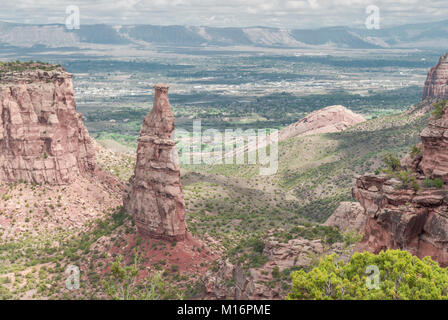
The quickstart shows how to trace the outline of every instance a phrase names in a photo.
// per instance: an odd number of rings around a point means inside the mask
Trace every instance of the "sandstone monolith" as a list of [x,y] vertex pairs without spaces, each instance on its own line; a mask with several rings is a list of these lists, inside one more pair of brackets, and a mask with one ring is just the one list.
[[168,96],[168,86],[163,84],[154,85],[155,90],[154,103],[152,110],[145,117],[138,141],[137,160],[134,174],[127,192],[124,196],[124,209],[133,216],[136,225],[140,234],[153,238],[179,241],[184,239],[186,235],[185,210],[184,198],[180,180],[180,170],[175,142],[173,138],[174,128],[174,117],[171,111]]

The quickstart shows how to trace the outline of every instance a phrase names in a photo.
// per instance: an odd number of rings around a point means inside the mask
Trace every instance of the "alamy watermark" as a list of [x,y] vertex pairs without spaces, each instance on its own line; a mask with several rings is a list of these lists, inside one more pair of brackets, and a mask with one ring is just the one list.
[[193,131],[191,132],[182,128],[175,130],[175,136],[178,141],[176,149],[173,149],[172,158],[175,162],[185,165],[196,164],[219,165],[223,164],[250,165],[260,165],[259,174],[264,176],[276,174],[278,169],[278,129],[248,129],[243,131],[242,129],[226,129],[222,132],[216,129],[209,129],[202,131],[201,121],[196,119],[193,123]]
[[80,29],[80,10],[78,6],[74,5],[70,5],[66,7],[66,14],[67,16],[65,21],[65,25],[67,29],[71,30],[76,29]]
[[366,269],[365,274],[369,276],[366,279],[366,284],[367,288],[371,290],[374,289],[379,289],[380,287],[380,273],[379,268],[375,265],[369,265]]
[[67,276],[66,282],[65,282],[67,290],[76,290],[80,288],[80,270],[78,266],[74,265],[68,265],[65,271],[65,273]]
[[379,30],[380,28],[380,8],[374,5],[370,5],[366,7],[366,14],[368,15],[365,21],[365,25],[367,29],[372,30],[374,29]]

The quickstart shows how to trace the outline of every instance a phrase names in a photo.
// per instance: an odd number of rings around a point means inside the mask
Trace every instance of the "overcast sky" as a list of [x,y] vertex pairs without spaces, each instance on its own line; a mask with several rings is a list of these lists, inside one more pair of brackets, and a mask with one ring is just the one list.
[[81,24],[101,23],[119,25],[123,24],[188,25],[223,26],[266,26],[290,28],[312,28],[341,25],[350,26],[363,26],[366,19],[366,6],[375,5],[380,8],[381,26],[387,26],[444,20],[448,18],[448,0],[290,0],[96,0],[0,0],[1,5],[0,20],[12,22],[45,24],[50,23],[64,23],[66,18],[65,10],[68,5],[75,5],[79,6]]

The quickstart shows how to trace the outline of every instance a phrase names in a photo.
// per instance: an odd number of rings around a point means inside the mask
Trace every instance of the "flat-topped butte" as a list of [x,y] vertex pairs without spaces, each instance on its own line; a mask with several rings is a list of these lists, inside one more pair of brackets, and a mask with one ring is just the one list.
[[60,65],[56,65],[42,62],[38,61],[36,62],[32,61],[26,62],[16,61],[14,62],[0,62],[0,83],[20,82],[40,80],[49,80],[57,77],[63,74],[68,75],[65,69]]

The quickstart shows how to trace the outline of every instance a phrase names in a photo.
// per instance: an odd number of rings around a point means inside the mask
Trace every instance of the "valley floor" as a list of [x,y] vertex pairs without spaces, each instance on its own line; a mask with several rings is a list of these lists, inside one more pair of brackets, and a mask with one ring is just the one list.
[[[186,242],[178,243],[140,239],[131,220],[121,209],[122,195],[100,182],[80,177],[77,183],[65,186],[50,186],[21,183],[0,185],[0,297],[4,299],[96,299],[111,298],[105,290],[104,281],[109,281],[111,264],[123,255],[125,265],[132,265],[135,258],[140,260],[137,279],[161,271],[165,280],[173,284],[184,297],[209,298],[232,298],[241,281],[252,282],[259,292],[244,292],[251,297],[258,294],[259,298],[283,298],[290,289],[289,273],[298,268],[308,268],[317,262],[320,255],[336,252],[342,256],[349,256],[356,235],[344,233],[321,225],[342,201],[351,200],[350,192],[354,175],[375,170],[381,165],[382,156],[387,153],[404,154],[416,143],[428,117],[417,113],[405,113],[370,120],[342,133],[326,134],[291,138],[279,144],[279,170],[276,175],[267,177],[258,176],[258,166],[190,166],[182,168],[182,183],[186,201],[188,229],[191,235]],[[97,144],[97,162],[105,170],[126,182],[132,175],[136,157],[132,152],[119,153],[108,150]],[[81,286],[79,290],[68,290],[66,268],[70,265],[78,266],[81,271]],[[227,274],[235,271],[244,275],[237,281]],[[284,258],[293,255],[296,259]]]

